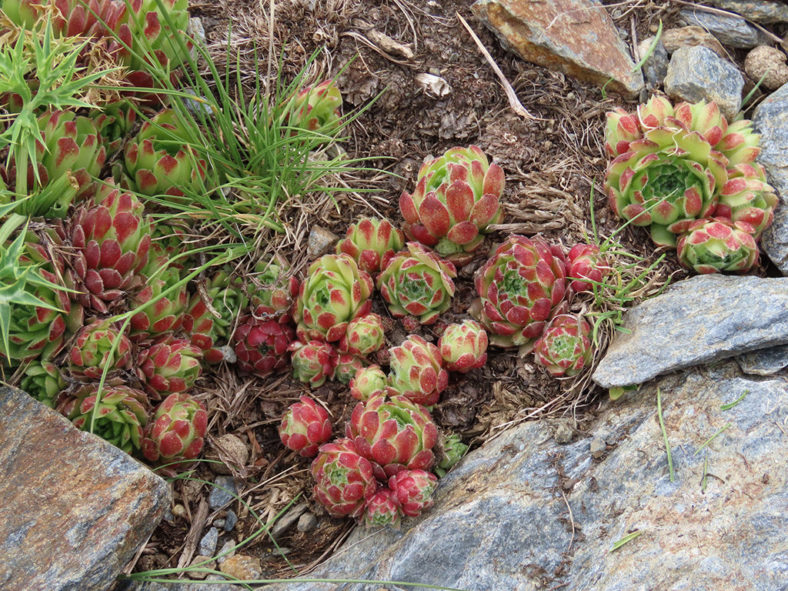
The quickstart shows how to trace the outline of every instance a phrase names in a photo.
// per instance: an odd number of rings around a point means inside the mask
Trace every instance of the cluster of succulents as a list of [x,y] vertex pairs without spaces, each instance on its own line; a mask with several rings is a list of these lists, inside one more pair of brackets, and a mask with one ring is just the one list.
[[[617,109],[607,114],[606,151],[610,160],[605,181],[611,209],[620,217],[637,226],[649,226],[654,243],[663,246],[682,246],[678,259],[685,266],[699,273],[727,271],[746,272],[756,264],[758,259],[757,239],[773,220],[777,197],[772,187],[768,184],[763,167],[754,161],[760,151],[759,138],[750,121],[743,119],[729,123],[714,102],[681,103],[674,106],[665,98],[655,96],[632,113]],[[712,228],[711,233],[700,228]],[[746,233],[753,239],[744,239]]]

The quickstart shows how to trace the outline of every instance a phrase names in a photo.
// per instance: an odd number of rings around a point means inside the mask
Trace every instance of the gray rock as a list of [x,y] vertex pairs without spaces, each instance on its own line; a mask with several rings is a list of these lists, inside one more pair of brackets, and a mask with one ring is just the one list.
[[636,69],[627,47],[619,36],[613,21],[603,6],[594,0],[557,0],[549,2],[524,2],[520,0],[477,0],[471,7],[474,14],[498,37],[502,44],[527,61],[560,71],[582,80],[631,96],[637,95],[644,86],[642,74]]
[[788,343],[788,278],[765,279],[752,276],[736,277],[713,274],[697,276],[678,282],[661,295],[647,300],[625,313],[624,326],[629,332],[617,334],[593,375],[594,381],[605,389],[642,383],[656,376],[692,366],[709,363],[751,351]]
[[197,43],[204,46],[206,43],[206,35],[202,21],[200,17],[190,17],[188,23],[186,33]]
[[[503,434],[467,456],[438,486],[435,506],[419,518],[406,520],[401,531],[357,529],[335,556],[310,575],[320,577],[406,581],[461,588],[471,591],[557,589],[619,591],[642,589],[690,589],[697,591],[744,588],[763,591],[783,589],[788,573],[788,473],[784,465],[788,439],[777,426],[788,419],[785,381],[778,379],[748,379],[740,374],[734,361],[713,369],[694,369],[647,386],[624,402],[606,405],[592,431],[603,431],[616,445],[600,463],[589,459],[589,437],[557,449],[544,422],[525,423]],[[371,591],[381,585],[305,583],[266,587],[269,591]],[[677,478],[671,483],[660,427],[655,417],[656,387],[662,392],[663,412]],[[643,534],[610,554],[613,544],[635,529]],[[740,397],[746,389],[751,393],[727,411],[719,407]],[[702,449],[704,442],[725,426],[730,425]]]
[[737,357],[738,364],[744,373],[751,375],[769,376],[777,373],[788,366],[788,345],[779,346],[756,351]]
[[685,46],[677,49],[672,55],[664,82],[665,92],[675,98],[690,102],[696,102],[703,100],[716,102],[725,116],[732,120],[741,108],[744,80],[738,69],[730,62],[720,57],[710,49],[702,46],[689,47]]
[[212,487],[209,497],[209,505],[211,509],[218,509],[222,507],[226,504],[234,500],[237,493],[235,483],[233,478],[228,476],[217,476],[214,481],[215,486]]
[[320,226],[314,226],[311,230],[308,237],[307,251],[311,258],[315,258],[332,251],[334,245],[339,238],[336,234]]
[[0,590],[90,591],[107,589],[154,530],[171,501],[168,485],[160,477],[119,449],[94,435],[78,430],[64,417],[15,389],[0,386]]
[[297,522],[302,513],[307,510],[307,505],[304,501],[293,506],[279,519],[276,522],[271,529],[270,535],[277,538]]
[[591,456],[595,459],[599,459],[605,454],[607,446],[605,439],[599,437],[595,437],[591,440],[589,449]]
[[221,548],[217,554],[219,564],[221,564],[227,559],[235,555],[235,548],[237,544],[233,540],[229,540],[223,543]]
[[218,541],[219,530],[215,527],[211,527],[205,535],[201,539],[199,543],[198,551],[201,556],[205,556],[212,557],[215,553]]
[[225,517],[225,522],[224,527],[225,531],[232,531],[237,523],[238,519],[237,515],[232,510],[228,510]]
[[[643,74],[649,87],[654,88],[660,86],[667,74],[669,59],[668,53],[665,46],[661,40],[658,40],[653,50],[645,62],[642,67]],[[654,43],[655,37],[650,37],[638,43],[638,51],[641,61]]]
[[[155,582],[140,582],[128,580],[120,581],[116,591],[240,591],[246,588],[239,585],[223,584],[218,582],[208,585],[204,583],[190,583],[176,582],[163,584]],[[219,577],[208,576],[206,580],[219,580]]]
[[757,161],[764,166],[769,181],[775,189],[780,199],[772,226],[765,231],[761,239],[762,250],[784,275],[788,275],[788,83],[766,98],[755,110],[753,120],[756,131],[761,134],[761,152]]
[[788,22],[788,6],[783,2],[778,2],[771,0],[709,0],[709,3],[721,9],[736,12],[744,16],[749,20],[763,24],[769,24],[783,22]]
[[298,532],[308,532],[314,530],[318,523],[318,520],[316,516],[310,512],[305,512],[300,516],[296,526]]
[[746,22],[744,18],[734,15],[723,15],[690,8],[680,10],[679,17],[679,23],[688,26],[699,26],[707,30],[716,37],[724,45],[735,48],[751,48],[769,41],[764,34]]

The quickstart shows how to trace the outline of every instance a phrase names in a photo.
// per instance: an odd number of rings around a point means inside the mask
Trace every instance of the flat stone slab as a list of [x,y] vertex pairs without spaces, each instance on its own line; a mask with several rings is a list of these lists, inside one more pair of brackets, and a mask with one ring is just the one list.
[[710,4],[722,9],[736,12],[755,22],[766,24],[784,22],[788,22],[788,5],[772,0],[710,0]]
[[728,47],[741,48],[751,48],[768,41],[768,38],[757,29],[746,22],[744,18],[732,14],[726,15],[688,8],[680,10],[679,17],[679,23],[689,26],[699,26],[708,31]]
[[764,349],[745,354],[737,358],[740,367],[744,373],[751,375],[756,375],[767,376],[776,374],[788,366],[788,345],[781,346]]
[[[788,472],[785,467],[788,439],[780,428],[788,418],[788,401],[784,379],[745,378],[733,360],[716,369],[698,368],[660,380],[605,406],[587,436],[567,445],[557,445],[545,421],[529,422],[507,431],[467,457],[439,483],[435,506],[419,518],[404,520],[402,530],[357,528],[332,558],[309,576],[314,577],[410,582],[454,587],[470,591],[567,589],[577,591],[686,590],[701,591],[740,590],[777,591],[788,581]],[[369,591],[407,588],[389,584],[321,584],[312,582],[264,587],[268,591]],[[656,387],[662,392],[663,413],[676,477],[671,482],[663,438],[656,415]],[[591,441],[605,439],[606,449],[598,460],[591,458]],[[613,552],[614,545],[632,531],[641,534]]]
[[761,136],[761,152],[757,160],[766,170],[767,178],[777,192],[780,201],[775,212],[774,222],[764,233],[761,239],[761,247],[772,262],[779,268],[783,275],[788,275],[788,84],[785,84],[762,101],[756,109],[753,116],[753,123],[756,130]]
[[788,278],[760,278],[752,276],[737,277],[714,274],[697,276],[678,282],[662,294],[646,301],[626,312],[623,327],[628,333],[618,332],[593,375],[594,381],[605,389],[643,383],[657,376],[680,369],[712,362],[751,351],[788,343]]
[[642,74],[637,69],[626,46],[620,38],[612,20],[603,5],[589,0],[552,0],[548,2],[509,0],[477,0],[471,7],[474,14],[495,33],[505,46],[527,61],[562,71],[571,76],[629,96],[637,95],[644,86]]
[[18,390],[0,386],[0,590],[9,591],[103,591],[110,587],[122,570],[152,533],[170,503],[169,489],[165,481],[122,451],[94,435],[78,430],[67,419]]

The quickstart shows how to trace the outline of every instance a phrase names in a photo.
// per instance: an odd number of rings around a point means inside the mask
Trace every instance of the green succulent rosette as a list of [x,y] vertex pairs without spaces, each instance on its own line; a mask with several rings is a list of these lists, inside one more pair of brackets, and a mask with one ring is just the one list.
[[728,170],[729,179],[723,187],[720,193],[719,200],[714,212],[714,218],[726,218],[734,222],[743,222],[751,226],[753,237],[757,240],[766,228],[772,224],[774,217],[774,211],[778,203],[778,198],[774,190],[767,181],[764,168],[758,163],[740,163]]
[[37,360],[30,363],[24,370],[24,375],[21,379],[20,384],[21,389],[28,393],[40,402],[51,408],[54,408],[58,394],[62,391],[66,384],[60,371],[54,363],[48,360]]
[[579,374],[590,361],[593,353],[591,339],[591,327],[587,321],[581,317],[567,314],[561,314],[552,319],[534,346],[534,358],[536,362],[546,368],[553,377],[572,376]]
[[78,334],[68,354],[68,363],[69,371],[72,377],[83,381],[99,380],[104,372],[104,368],[109,366],[109,371],[131,368],[131,343],[127,337],[119,332],[109,320],[97,320],[82,328]]
[[365,217],[349,227],[345,238],[339,241],[336,250],[337,254],[347,254],[355,260],[361,269],[371,274],[380,271],[394,254],[403,248],[404,240],[402,232],[393,226],[387,219]]
[[340,110],[342,103],[342,97],[340,92],[333,80],[326,80],[313,87],[309,86],[301,90],[293,99],[289,107],[289,125],[311,131],[331,132],[337,129],[341,122],[341,115]]
[[455,286],[453,280],[456,276],[456,269],[451,262],[443,260],[427,248],[416,242],[408,242],[407,251],[399,253],[392,258],[377,279],[377,285],[392,315],[396,317],[403,317],[410,314],[418,318],[421,324],[431,324],[437,321],[438,316],[449,308],[455,292]]
[[296,278],[289,274],[289,267],[283,259],[276,262],[260,262],[256,265],[247,287],[252,308],[258,317],[277,320],[281,322],[288,322],[292,316],[292,305],[298,294],[299,284]]
[[439,478],[444,477],[449,470],[461,460],[468,450],[468,445],[464,444],[459,435],[452,433],[447,434],[441,431],[436,448],[436,457],[437,461],[433,470]]
[[745,222],[735,222],[722,218],[714,218],[695,221],[678,240],[677,249],[679,262],[684,266],[698,273],[733,272],[748,272],[758,262],[758,247],[753,236],[754,228]]

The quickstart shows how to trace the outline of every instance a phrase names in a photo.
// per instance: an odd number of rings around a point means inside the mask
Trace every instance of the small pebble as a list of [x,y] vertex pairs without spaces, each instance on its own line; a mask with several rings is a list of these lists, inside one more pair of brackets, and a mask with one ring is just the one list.
[[606,450],[606,443],[604,439],[598,437],[594,437],[590,444],[590,451],[591,455],[594,459],[598,459],[602,457]]
[[553,435],[555,441],[559,444],[566,444],[571,442],[574,432],[571,426],[566,421],[560,421],[555,427]]
[[241,580],[255,580],[261,578],[262,572],[259,558],[239,554],[229,558],[221,564],[220,569],[223,573]]
[[200,555],[212,557],[215,552],[218,541],[219,530],[212,526],[199,542],[199,549]]
[[310,512],[307,511],[300,516],[296,527],[299,532],[308,532],[313,530],[317,526],[318,520],[316,516]]
[[225,524],[225,519],[220,519],[222,518],[214,520],[213,525],[218,528],[224,528]]
[[223,544],[221,548],[217,554],[219,564],[221,564],[235,554],[236,543],[232,540],[228,540]]
[[237,491],[232,477],[224,476],[217,476],[214,481],[216,486],[212,487],[209,497],[209,504],[211,509],[218,509],[233,500]]
[[270,533],[274,538],[278,537],[293,525],[307,508],[307,503],[299,503],[293,507],[275,523]]
[[249,450],[245,442],[235,435],[229,433],[216,438],[213,442],[206,456],[207,459],[216,460],[222,460],[219,462],[213,462],[210,464],[211,468],[215,473],[226,475],[232,474],[230,468],[224,463],[225,461],[238,468],[244,467],[249,459]]
[[308,235],[307,252],[311,258],[316,258],[331,251],[333,246],[339,238],[336,234],[326,229],[319,226],[314,226]]
[[181,504],[175,504],[172,508],[172,514],[177,517],[183,517],[187,514],[186,513],[185,507]]
[[228,510],[225,519],[224,530],[229,532],[233,530],[238,520],[237,516],[232,510]]
[[783,52],[776,48],[768,46],[758,46],[751,50],[746,57],[744,65],[744,69],[751,79],[757,83],[762,78],[762,83],[763,87],[773,90],[779,88],[788,81],[788,64],[786,64],[786,56]]
[[[212,569],[216,567],[210,556],[199,555],[193,559],[190,566],[194,566],[199,565],[199,568]],[[208,572],[192,571],[188,571],[188,575],[191,579],[204,580],[208,576]],[[211,562],[204,562],[209,561]]]

